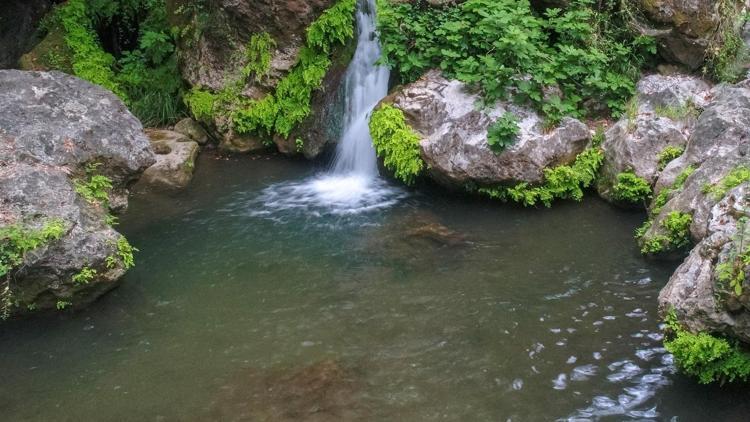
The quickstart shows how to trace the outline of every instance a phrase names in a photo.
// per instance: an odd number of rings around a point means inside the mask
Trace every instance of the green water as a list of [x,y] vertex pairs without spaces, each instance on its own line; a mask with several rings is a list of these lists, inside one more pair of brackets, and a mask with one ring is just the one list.
[[573,418],[615,420],[744,420],[750,412],[747,388],[701,387],[677,374],[662,347],[656,312],[656,297],[676,265],[650,263],[640,257],[631,235],[644,216],[618,211],[592,197],[581,204],[563,203],[550,210],[524,210],[469,198],[442,196],[440,192],[404,192],[395,205],[369,213],[342,216],[297,209],[262,211],[261,191],[272,184],[304,179],[313,172],[306,163],[271,158],[219,160],[206,156],[199,159],[196,179],[189,190],[169,196],[138,193],[120,226],[141,253],[120,287],[85,311],[6,324],[0,327],[0,419],[7,421],[192,421],[217,420],[320,421],[535,421]]

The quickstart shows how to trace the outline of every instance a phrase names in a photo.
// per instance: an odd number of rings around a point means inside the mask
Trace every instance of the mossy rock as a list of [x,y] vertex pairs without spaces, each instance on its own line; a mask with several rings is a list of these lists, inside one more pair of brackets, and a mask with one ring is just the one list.
[[19,62],[19,67],[23,70],[37,70],[41,71],[54,70],[58,70],[66,73],[73,74],[73,53],[66,44],[64,38],[65,32],[61,25],[55,24],[50,30],[43,40],[28,53],[23,55]]

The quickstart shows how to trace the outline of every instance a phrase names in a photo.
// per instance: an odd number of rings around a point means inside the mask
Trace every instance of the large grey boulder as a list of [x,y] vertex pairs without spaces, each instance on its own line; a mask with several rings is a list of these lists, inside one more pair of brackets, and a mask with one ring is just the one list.
[[[420,143],[421,155],[428,168],[428,174],[439,183],[451,187],[462,187],[469,183],[481,185],[514,184],[522,182],[538,183],[543,181],[545,168],[571,163],[589,142],[591,135],[586,125],[572,118],[565,118],[558,127],[550,131],[545,131],[542,118],[533,110],[502,101],[485,109],[479,107],[480,97],[470,92],[463,82],[445,79],[439,71],[430,71],[419,80],[402,88],[386,100],[404,112],[407,122],[422,138]],[[501,153],[496,153],[491,150],[487,141],[488,128],[506,112],[514,114],[519,122],[520,132],[516,142]]]
[[710,85],[697,77],[684,75],[649,75],[640,80],[638,84],[632,112],[624,116],[606,132],[602,147],[605,157],[597,187],[601,197],[607,200],[617,202],[612,192],[620,173],[628,172],[633,173],[651,185],[655,183],[661,169],[659,167],[660,155],[669,147],[684,149],[701,109],[707,105],[710,97]]
[[[112,93],[80,79],[58,72],[26,72],[10,70],[0,72],[0,227],[16,227],[25,230],[37,230],[54,222],[63,226],[62,236],[26,254],[22,266],[12,271],[11,276],[0,280],[3,315],[15,315],[31,311],[86,304],[115,286],[126,269],[127,241],[107,223],[110,206],[125,207],[127,189],[147,167],[154,163],[154,155],[140,123]],[[111,181],[112,189],[101,189],[108,194],[110,200],[85,197],[81,188],[95,176],[103,176]],[[89,277],[73,278],[85,269],[89,270]]]

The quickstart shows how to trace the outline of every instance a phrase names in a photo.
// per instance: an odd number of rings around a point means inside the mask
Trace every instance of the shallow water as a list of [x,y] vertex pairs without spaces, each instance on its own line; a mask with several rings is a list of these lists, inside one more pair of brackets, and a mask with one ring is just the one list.
[[619,420],[743,420],[750,411],[750,395],[740,389],[703,388],[674,373],[670,357],[663,352],[656,314],[656,296],[674,268],[642,260],[632,240],[632,232],[644,216],[618,211],[592,197],[581,204],[561,203],[551,210],[525,210],[470,198],[442,196],[440,192],[417,193],[383,186],[388,207],[326,207],[317,195],[295,196],[286,191],[315,180],[307,163],[264,157],[219,160],[203,155],[192,188],[168,197],[142,193],[134,198],[120,228],[139,249],[136,268],[126,275],[123,285],[83,312],[4,324],[0,336],[0,413],[2,420],[131,421],[254,420],[285,421],[450,421],[590,419]]

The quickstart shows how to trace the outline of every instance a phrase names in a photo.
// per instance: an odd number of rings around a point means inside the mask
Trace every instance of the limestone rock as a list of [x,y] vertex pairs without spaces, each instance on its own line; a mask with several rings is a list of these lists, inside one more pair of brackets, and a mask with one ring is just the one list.
[[193,177],[195,162],[200,145],[179,133],[166,130],[148,130],[147,134],[151,141],[152,147],[156,155],[156,163],[144,171],[139,183],[161,188],[184,188],[189,184]]
[[[22,269],[16,271],[2,296],[12,304],[3,310],[13,316],[33,310],[53,309],[60,303],[78,306],[88,303],[116,285],[126,268],[118,253],[118,245],[122,236],[106,223],[107,204],[88,200],[76,192],[76,183],[85,183],[92,173],[108,177],[114,185],[109,200],[122,204],[128,187],[156,160],[140,123],[112,93],[80,79],[58,72],[27,72],[9,70],[0,72],[0,226],[16,225],[36,230],[53,220],[61,221],[65,230],[62,237],[27,254]],[[86,282],[74,282],[72,277],[85,267],[96,270],[96,274]]]
[[[542,182],[544,168],[571,163],[590,141],[590,133],[586,125],[572,118],[565,118],[558,127],[550,131],[545,131],[542,118],[532,110],[509,103],[500,102],[485,110],[478,108],[479,97],[469,92],[467,87],[461,82],[444,78],[439,71],[430,71],[419,80],[402,88],[386,100],[404,112],[407,122],[422,138],[420,143],[421,155],[428,166],[428,173],[433,179],[446,186],[460,188],[469,183],[482,185],[513,184],[521,182],[534,183]],[[513,113],[519,121],[520,133],[516,142],[501,153],[494,153],[487,142],[488,128],[506,112]]]
[[204,145],[208,143],[209,139],[208,133],[206,131],[198,122],[190,118],[185,118],[176,123],[173,130],[191,139],[200,145]]
[[632,172],[652,185],[656,182],[659,172],[659,156],[668,146],[684,148],[701,108],[707,105],[710,94],[710,86],[699,78],[685,75],[651,75],[642,79],[637,85],[636,106],[634,115],[624,116],[606,132],[602,146],[605,156],[598,185],[599,195],[607,200],[613,201],[612,188],[616,183],[618,174],[625,172]]

